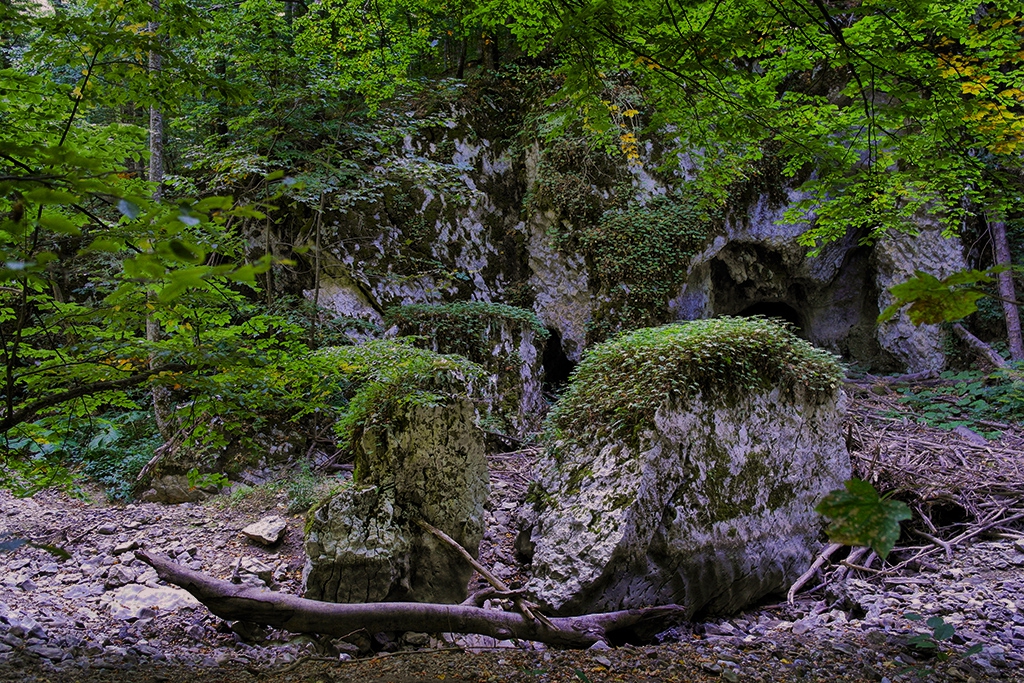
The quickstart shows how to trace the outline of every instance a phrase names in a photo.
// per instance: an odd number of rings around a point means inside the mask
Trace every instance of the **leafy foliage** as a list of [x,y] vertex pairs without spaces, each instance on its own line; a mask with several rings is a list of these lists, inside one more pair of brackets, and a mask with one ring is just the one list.
[[816,508],[818,512],[831,520],[828,530],[829,537],[834,542],[854,546],[868,546],[883,559],[888,556],[900,534],[899,521],[911,519],[912,514],[904,502],[882,499],[870,483],[856,479],[845,482],[845,490],[839,490],[829,493]]
[[[943,662],[955,657],[967,658],[982,651],[984,646],[977,644],[972,645],[963,651],[959,653],[952,649],[944,649],[943,644],[951,640],[956,634],[956,629],[954,625],[945,621],[942,616],[933,616],[924,621],[930,631],[923,633],[919,633],[909,638],[906,642],[920,653],[931,653],[938,661]],[[912,621],[922,621],[924,617],[916,613],[907,613],[903,616]],[[925,675],[934,674],[933,670],[927,667],[923,667],[917,672]]]
[[548,416],[548,440],[570,439],[597,429],[623,439],[635,439],[639,431],[652,424],[656,410],[675,401],[685,402],[698,396],[709,402],[723,405],[749,392],[780,386],[786,391],[804,391],[826,396],[838,390],[843,373],[834,356],[810,345],[779,324],[765,319],[725,317],[637,330],[591,348],[573,373],[568,390]]
[[970,270],[957,272],[941,280],[928,273],[916,270],[914,278],[893,286],[889,290],[896,300],[879,315],[878,321],[883,322],[892,318],[903,307],[909,305],[908,314],[913,324],[932,324],[957,321],[977,311],[977,300],[989,295],[987,291],[977,285],[994,283],[996,273],[1004,271],[1006,267],[996,267],[986,271]]
[[998,438],[1001,434],[998,424],[1003,423],[1018,423],[1024,420],[1024,374],[1018,363],[1017,366],[991,373],[971,371],[956,372],[948,371],[941,374],[939,378],[955,382],[950,386],[919,388],[908,387],[900,389],[900,403],[907,407],[919,421],[930,426],[951,430],[961,426],[967,427],[989,438]]
[[589,331],[592,340],[602,340],[619,331],[663,323],[667,303],[685,281],[691,258],[715,231],[721,213],[707,206],[698,195],[685,195],[678,197],[658,196],[643,205],[634,203],[623,209],[605,211],[596,225],[577,228],[571,233],[603,292],[609,296],[610,304],[596,314]]
[[891,229],[910,229],[921,211],[937,216],[951,233],[959,229],[965,218],[982,210],[1000,214],[1011,208],[1020,166],[1022,62],[1019,58],[1021,15],[1012,1],[989,3],[980,12],[977,3],[959,0],[834,5],[786,0],[769,4],[753,0],[724,3],[709,0],[666,8],[661,2],[612,0],[599,2],[559,3],[555,12],[526,3],[484,3],[487,12],[508,12],[523,43],[536,54],[554,44],[562,49],[561,119],[575,121],[599,135],[620,129],[613,103],[604,94],[612,82],[628,78],[643,95],[637,114],[652,135],[669,130],[679,153],[666,159],[683,161],[706,193],[723,197],[731,185],[751,175],[769,143],[775,146],[785,172],[804,193],[786,218],[809,226],[803,241],[812,246],[857,231],[872,237]]

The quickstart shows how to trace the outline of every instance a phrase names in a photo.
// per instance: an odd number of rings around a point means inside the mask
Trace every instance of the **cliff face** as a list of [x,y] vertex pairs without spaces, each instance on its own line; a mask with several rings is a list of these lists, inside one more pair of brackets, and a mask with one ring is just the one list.
[[796,240],[801,228],[780,221],[787,204],[796,197],[779,182],[764,178],[739,192],[725,209],[709,209],[690,191],[685,172],[660,173],[656,141],[636,146],[637,159],[613,158],[576,137],[542,140],[524,113],[528,106],[494,83],[434,105],[434,125],[422,126],[394,145],[387,162],[375,167],[357,198],[327,212],[320,237],[318,302],[342,314],[381,323],[381,312],[394,305],[464,301],[507,303],[534,311],[551,333],[544,361],[552,377],[579,360],[584,347],[623,329],[721,315],[763,315],[786,318],[811,342],[874,370],[942,368],[942,332],[934,327],[916,328],[900,318],[879,329],[874,321],[888,300],[887,287],[921,269],[943,274],[962,265],[961,246],[923,225],[919,236],[891,235],[875,246],[860,245],[854,235],[828,246],[814,258]]

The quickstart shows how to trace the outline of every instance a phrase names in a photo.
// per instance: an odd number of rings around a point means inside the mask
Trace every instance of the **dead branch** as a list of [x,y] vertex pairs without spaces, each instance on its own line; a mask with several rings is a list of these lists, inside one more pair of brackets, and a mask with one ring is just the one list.
[[951,326],[956,335],[963,341],[980,357],[997,368],[1004,369],[1008,367],[1008,363],[990,346],[971,333],[959,323],[956,323]]
[[[482,576],[498,591],[509,592],[509,587],[485,567],[475,560],[467,550],[443,531],[418,518],[415,522],[422,528],[441,540],[458,553]],[[522,613],[524,617],[531,621],[539,619],[545,623],[549,628],[554,627],[545,615],[534,612],[524,598],[517,596],[512,599],[518,611]]]
[[153,567],[162,580],[185,589],[215,614],[223,619],[245,621],[301,633],[315,633],[341,637],[355,630],[475,633],[502,639],[516,639],[536,641],[559,647],[582,648],[610,639],[614,633],[657,632],[685,618],[685,609],[676,605],[550,619],[551,627],[540,621],[531,621],[519,614],[468,606],[425,603],[403,603],[339,604],[316,601],[276,592],[259,590],[210,577],[177,564],[164,555],[141,550],[134,553],[137,558]]

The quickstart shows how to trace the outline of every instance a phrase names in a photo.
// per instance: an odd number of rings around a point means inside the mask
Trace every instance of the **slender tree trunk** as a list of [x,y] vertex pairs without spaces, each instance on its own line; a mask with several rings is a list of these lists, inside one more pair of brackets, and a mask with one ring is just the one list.
[[[154,186],[152,198],[158,201],[163,198],[164,158],[163,119],[161,109],[153,103],[149,110],[149,150],[150,154],[148,179]],[[154,417],[161,436],[166,442],[172,438],[177,428],[173,420],[174,404],[170,389],[166,387],[155,385],[151,390],[154,407]],[[146,319],[146,337],[148,342],[154,343],[160,341],[161,331],[159,322],[150,311]],[[148,64],[152,84],[154,75],[158,74],[162,67],[162,56],[158,50],[150,50]],[[154,18],[159,14],[160,0],[150,0]],[[155,33],[159,25],[155,22],[150,22],[148,30]],[[158,362],[152,355],[149,362],[152,369]],[[148,292],[147,299],[155,299],[155,292]]]
[[[1017,305],[1011,302],[1016,300],[1015,289],[1012,271],[1007,270],[998,274],[997,278],[999,294],[1001,298],[1007,330],[1008,341],[1011,357],[1015,361],[1024,360],[1024,342],[1019,311]],[[1012,266],[1012,260],[1004,221],[1000,220],[988,222],[989,232],[993,243],[994,259],[997,266]]]

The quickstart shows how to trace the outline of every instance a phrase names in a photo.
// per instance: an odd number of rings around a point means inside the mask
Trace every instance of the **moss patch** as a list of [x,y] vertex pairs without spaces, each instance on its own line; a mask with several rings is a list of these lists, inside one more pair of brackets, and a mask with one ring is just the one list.
[[745,394],[781,386],[785,392],[803,391],[823,397],[833,395],[842,380],[842,368],[832,354],[816,348],[773,321],[757,318],[731,318],[727,317],[641,329],[592,347],[574,373],[567,391],[548,416],[547,439],[580,443],[602,437],[621,439],[635,447],[641,432],[652,428],[656,410],[674,401],[685,401],[700,394],[710,405],[732,405]]
[[398,408],[410,405],[438,405],[469,394],[468,386],[484,376],[482,368],[460,356],[444,355],[414,347],[411,339],[372,341],[360,346],[334,347],[321,350],[308,359],[301,370],[307,381],[302,390],[310,392],[310,406],[332,405],[337,415],[335,430],[341,442],[353,451],[366,426],[388,424],[394,417]]
[[570,241],[586,256],[593,283],[610,302],[596,313],[588,331],[588,342],[601,341],[620,331],[664,323],[667,303],[686,280],[690,260],[716,230],[721,217],[719,210],[697,194],[656,197],[644,204],[631,204],[624,208],[605,211],[597,223],[573,230]]
[[531,330],[543,341],[549,334],[533,312],[509,305],[480,302],[457,302],[447,304],[433,305],[419,304],[394,307],[385,311],[385,319],[389,325],[397,325],[402,334],[422,335],[436,340],[438,347],[447,353],[456,353],[483,365],[494,363],[493,344],[499,338],[495,332],[495,327],[505,326],[512,329]]

